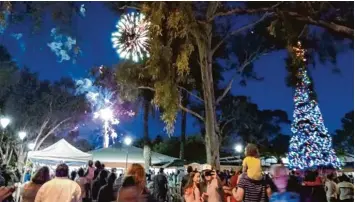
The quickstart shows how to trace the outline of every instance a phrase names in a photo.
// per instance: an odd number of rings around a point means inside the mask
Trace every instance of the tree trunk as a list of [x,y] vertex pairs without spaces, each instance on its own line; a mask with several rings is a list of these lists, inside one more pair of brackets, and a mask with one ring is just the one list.
[[[184,159],[184,151],[185,145],[186,133],[186,129],[187,113],[184,111],[182,111],[181,114],[182,118],[181,123],[181,134],[180,151],[180,159]],[[185,105],[184,107],[186,107]]]
[[143,147],[144,164],[145,171],[148,172],[151,164],[151,150],[149,138],[149,128],[148,124],[149,116],[149,112],[150,104],[148,100],[144,100],[144,109],[143,113],[144,118],[143,122],[144,126],[144,149]]
[[219,146],[220,148],[218,133],[216,114],[216,107],[214,89],[214,84],[212,72],[212,56],[211,45],[212,37],[210,33],[207,40],[206,44],[199,47],[200,59],[200,64],[202,80],[204,101],[205,109],[205,130],[206,132],[205,137],[206,155],[207,159],[207,163],[211,165],[213,168],[218,169],[220,168],[219,153]]

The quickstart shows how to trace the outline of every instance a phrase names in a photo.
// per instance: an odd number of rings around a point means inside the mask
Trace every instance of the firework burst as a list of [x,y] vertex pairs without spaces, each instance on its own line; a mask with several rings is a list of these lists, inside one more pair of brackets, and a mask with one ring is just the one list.
[[76,82],[77,90],[77,94],[85,94],[86,98],[91,105],[93,113],[93,119],[96,120],[98,119],[102,121],[103,125],[102,124],[103,134],[103,147],[106,148],[109,146],[110,138],[114,144],[118,136],[113,126],[119,124],[119,120],[117,116],[121,116],[121,115],[133,117],[136,114],[131,110],[127,111],[119,107],[119,103],[116,103],[117,99],[116,94],[105,88],[94,86],[92,81],[86,78],[86,79],[79,80]]
[[111,39],[113,44],[113,48],[115,48],[121,59],[129,59],[135,62],[142,60],[149,57],[148,46],[148,28],[150,23],[146,20],[144,15],[137,13],[133,12],[131,13],[122,15],[116,26],[117,30],[116,32],[112,33],[112,37]]

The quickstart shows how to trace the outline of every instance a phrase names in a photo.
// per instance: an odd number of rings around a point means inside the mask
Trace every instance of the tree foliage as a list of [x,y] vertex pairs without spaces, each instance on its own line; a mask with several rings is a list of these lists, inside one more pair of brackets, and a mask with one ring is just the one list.
[[335,135],[333,137],[333,142],[336,150],[339,155],[352,155],[354,152],[354,144],[353,146],[354,138],[354,111],[349,111],[351,112],[346,113],[342,119],[341,121],[342,123],[342,128],[335,131]]

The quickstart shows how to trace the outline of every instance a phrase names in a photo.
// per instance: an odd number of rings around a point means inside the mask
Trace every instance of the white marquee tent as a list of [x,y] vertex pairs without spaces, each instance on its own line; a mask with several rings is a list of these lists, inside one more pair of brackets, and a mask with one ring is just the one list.
[[[126,163],[127,153],[128,151],[128,157],[127,162],[128,164],[135,163],[140,163],[144,164],[143,149],[132,146],[126,146],[112,145],[112,146],[88,152],[93,155],[93,159],[96,160],[107,163]],[[177,158],[172,157],[158,153],[154,152],[152,152],[151,160],[152,164],[158,164],[171,162],[177,159]]]
[[86,153],[81,151],[70,144],[66,141],[66,140],[62,139],[60,140],[54,144],[42,150],[34,151],[30,151],[28,154],[28,159],[36,161],[54,161],[73,162],[87,162],[88,160],[92,160],[92,154]]

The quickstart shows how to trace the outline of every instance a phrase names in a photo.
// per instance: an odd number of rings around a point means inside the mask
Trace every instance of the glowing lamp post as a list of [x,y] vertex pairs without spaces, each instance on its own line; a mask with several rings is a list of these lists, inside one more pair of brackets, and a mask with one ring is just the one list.
[[0,123],[3,129],[5,129],[11,121],[9,118],[4,117],[0,119]]
[[128,151],[130,144],[131,146],[132,140],[130,137],[125,137],[124,139],[124,143],[127,147],[126,158],[126,169],[125,169],[127,173],[128,163]]

